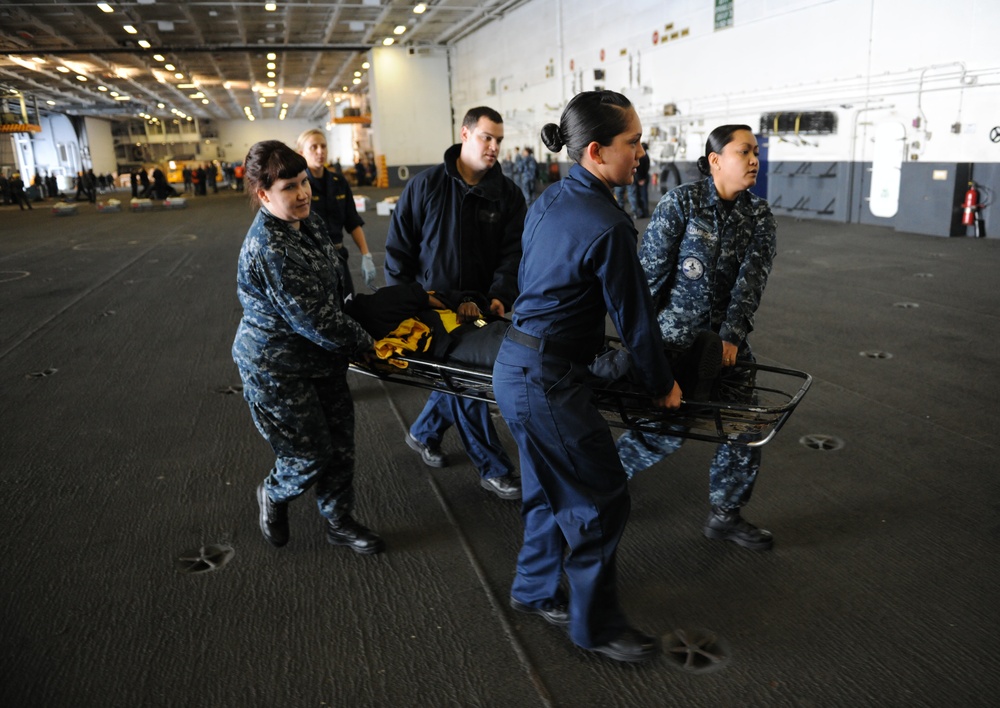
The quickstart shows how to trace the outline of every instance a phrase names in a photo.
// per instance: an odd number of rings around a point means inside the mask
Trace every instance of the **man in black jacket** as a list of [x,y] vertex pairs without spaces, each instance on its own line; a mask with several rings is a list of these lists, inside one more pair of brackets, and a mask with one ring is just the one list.
[[[520,189],[502,173],[498,158],[503,135],[503,117],[490,107],[470,108],[461,126],[461,143],[448,148],[442,164],[419,173],[408,182],[393,212],[386,244],[385,274],[387,285],[417,282],[427,291],[456,290],[478,292],[489,305],[489,314],[502,317],[509,311],[517,295],[517,279],[521,253],[521,239],[526,207]],[[481,474],[481,485],[504,500],[520,498],[520,481],[494,427],[487,404],[435,391],[407,434],[406,441],[430,467],[445,467],[448,461],[440,451],[441,439],[448,428],[455,425],[465,449]],[[459,306],[458,317],[472,321],[482,315],[472,297]]]

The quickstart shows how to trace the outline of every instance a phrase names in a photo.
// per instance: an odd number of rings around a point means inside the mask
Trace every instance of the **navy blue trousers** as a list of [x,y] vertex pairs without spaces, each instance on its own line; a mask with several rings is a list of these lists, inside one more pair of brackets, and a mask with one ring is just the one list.
[[569,592],[569,638],[580,647],[590,648],[613,640],[628,624],[619,604],[617,589],[616,552],[631,508],[626,478],[609,427],[591,401],[587,367],[549,356],[506,339],[498,354],[493,377],[495,397],[520,451],[524,536],[511,593],[513,598],[529,606],[543,608],[561,596],[560,582],[565,573]]
[[484,479],[499,477],[512,473],[516,468],[504,449],[491,417],[488,404],[435,391],[431,393],[427,403],[420,415],[410,428],[410,434],[421,443],[437,448],[449,426],[455,426],[466,452]]

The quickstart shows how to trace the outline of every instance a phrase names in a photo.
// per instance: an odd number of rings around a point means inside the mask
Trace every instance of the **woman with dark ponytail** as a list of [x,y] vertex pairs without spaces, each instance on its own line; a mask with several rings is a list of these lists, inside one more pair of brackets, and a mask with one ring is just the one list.
[[[747,337],[751,331],[776,251],[775,222],[766,200],[747,191],[756,183],[759,166],[759,148],[751,128],[746,125],[722,125],[711,132],[698,166],[705,179],[673,189],[660,200],[643,236],[640,258],[653,298],[663,341],[669,346],[685,349],[704,336],[721,338],[721,380],[746,377],[746,368],[728,369],[738,363],[755,361]],[[743,520],[740,509],[749,502],[761,461],[760,447],[720,444],[710,468],[709,501],[712,508],[703,526],[703,534],[710,539],[728,540],[753,550],[767,550],[773,546],[772,534]],[[628,431],[616,443],[628,477],[662,460],[681,446],[683,438]]]
[[[640,120],[626,97],[608,90],[580,93],[567,104],[559,124],[546,124],[541,131],[542,142],[554,153],[565,147],[573,163],[566,178],[548,187],[531,206],[524,225],[518,296],[513,308],[512,323],[494,366],[494,395],[520,450],[524,535],[510,601],[514,610],[535,614],[555,625],[565,625],[574,644],[620,661],[642,661],[657,653],[657,640],[630,627],[617,599],[616,552],[630,509],[627,481],[608,424],[592,402],[588,366],[604,343],[605,324],[608,313],[658,407],[678,408],[681,394],[664,355],[650,297],[636,253],[638,235],[630,219],[614,200],[613,187],[630,184],[642,154]],[[568,599],[561,590],[563,574],[568,582]]]

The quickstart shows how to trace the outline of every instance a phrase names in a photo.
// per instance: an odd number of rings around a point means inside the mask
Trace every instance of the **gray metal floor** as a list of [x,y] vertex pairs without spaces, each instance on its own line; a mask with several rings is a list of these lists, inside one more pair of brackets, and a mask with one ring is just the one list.
[[[385,535],[388,552],[365,558],[327,545],[311,499],[292,505],[292,543],[277,551],[259,536],[253,490],[271,464],[270,451],[254,429],[243,399],[229,390],[240,381],[228,351],[240,313],[234,284],[237,253],[252,215],[242,196],[222,194],[192,201],[183,212],[97,214],[86,204],[71,218],[0,207],[0,436],[4,550],[0,587],[0,706],[722,706],[987,706],[1000,691],[1000,494],[997,421],[1000,241],[922,237],[877,228],[779,219],[779,255],[752,339],[761,361],[809,371],[816,381],[785,429],[764,450],[764,469],[747,516],[775,532],[776,548],[765,555],[706,540],[700,535],[712,445],[694,442],[632,482],[634,510],[619,554],[622,602],[636,626],[665,635],[677,629],[711,629],[730,647],[730,661],[712,673],[685,673],[667,656],[645,666],[624,666],[574,648],[554,627],[506,608],[520,533],[518,506],[484,493],[454,434],[444,444],[453,466],[429,471],[403,443],[404,430],[423,405],[423,391],[352,377],[358,417],[358,517]],[[176,559],[207,544],[230,544],[236,555],[217,572],[179,574]],[[366,229],[378,263],[388,223],[371,208]],[[799,442],[807,435],[836,436],[844,448],[819,452]],[[865,358],[860,352],[888,352],[892,358]]]

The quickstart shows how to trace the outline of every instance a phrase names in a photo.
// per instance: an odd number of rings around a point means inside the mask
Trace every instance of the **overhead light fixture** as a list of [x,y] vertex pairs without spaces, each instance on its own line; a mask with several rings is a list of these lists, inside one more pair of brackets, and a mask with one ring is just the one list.
[[172,64],[169,63],[164,65],[164,68],[169,71],[175,71],[176,67]]
[[131,100],[129,96],[120,95],[115,97],[115,100],[120,101],[124,101]]
[[267,69],[272,70],[276,69],[276,64],[272,62],[268,62],[266,66]]
[[151,43],[144,39],[137,42],[139,46],[143,48],[148,49],[151,47]]
[[182,79],[184,78],[184,74],[179,72],[174,75],[176,79]]
[[393,33],[396,35],[402,35],[407,30],[406,26],[402,25],[399,25],[394,28]]
[[62,73],[70,73],[70,69],[64,66],[60,66],[56,67],[57,71],[61,72]]
[[362,75],[360,71],[355,71],[354,74],[355,77],[359,77]]
[[268,61],[272,61],[276,60],[276,54],[272,52],[266,55],[266,57]]
[[361,79],[359,78],[355,78],[351,81],[354,85],[358,85],[361,83]]
[[204,99],[202,99],[202,104],[209,104],[209,100],[206,98]]
[[39,57],[33,57],[32,60],[33,61],[37,63],[42,64],[46,63],[46,62],[43,58]]
[[165,57],[163,55],[159,54],[154,54],[156,55],[153,55],[154,60],[162,62],[163,61],[165,61]]
[[276,3],[272,2],[267,2],[264,6],[265,11],[272,12],[276,11]]
[[368,61],[364,61],[361,68],[366,70],[370,68],[370,64]]
[[123,28],[127,33],[132,34],[137,34],[137,30],[134,26],[130,25],[123,25]]
[[103,92],[107,92],[108,90],[108,88],[102,85],[100,85],[96,88],[100,91]]
[[177,88],[185,89],[194,88],[198,87],[196,83],[185,83],[183,84],[178,84]]
[[51,100],[47,100],[46,103],[53,106],[56,105],[55,101]]
[[81,75],[77,75],[76,78],[78,80],[82,82],[86,82],[88,80],[87,77]]
[[270,78],[275,78],[276,76],[275,72],[271,71],[267,72],[267,77]]
[[427,7],[425,3],[419,3],[414,7],[413,12],[416,14],[422,14],[426,11]]
[[384,46],[389,46],[393,44],[395,40],[391,37],[386,37],[382,42]]
[[106,3],[98,3],[97,5],[99,9],[106,13],[113,13],[114,9]]

